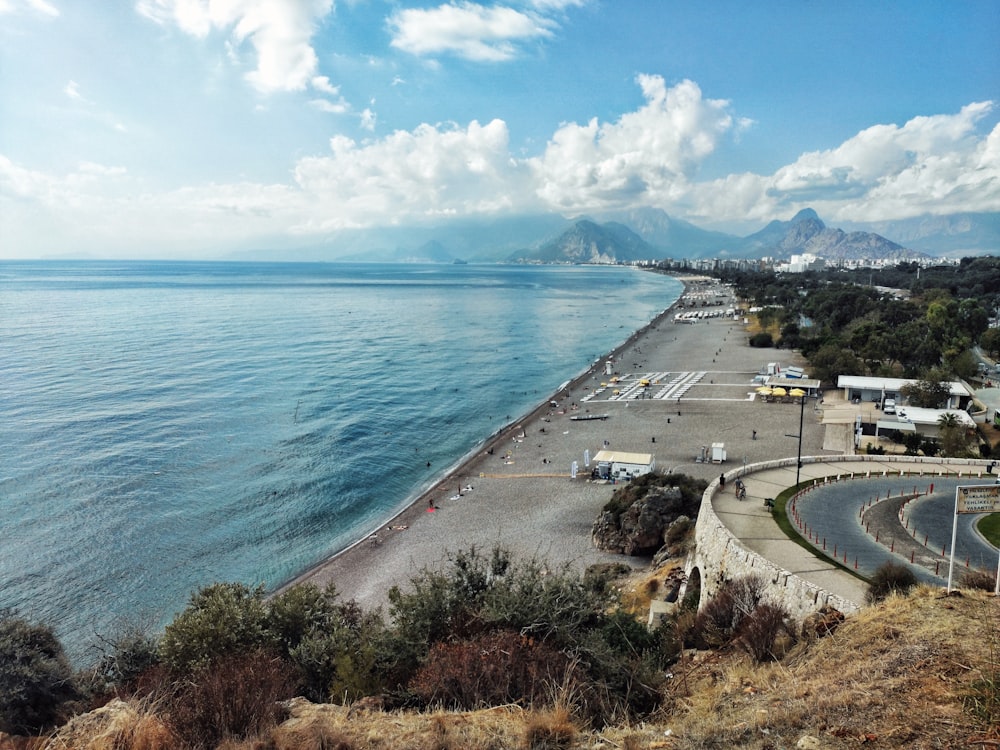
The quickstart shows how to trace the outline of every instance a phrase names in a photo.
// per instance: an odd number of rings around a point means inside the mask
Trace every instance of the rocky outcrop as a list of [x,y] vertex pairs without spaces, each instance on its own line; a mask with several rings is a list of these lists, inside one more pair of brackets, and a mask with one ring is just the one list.
[[676,487],[657,488],[636,500],[618,514],[611,510],[604,510],[594,524],[592,531],[593,544],[599,549],[632,556],[642,556],[653,555],[665,544],[668,527],[684,513],[684,502],[680,488]]

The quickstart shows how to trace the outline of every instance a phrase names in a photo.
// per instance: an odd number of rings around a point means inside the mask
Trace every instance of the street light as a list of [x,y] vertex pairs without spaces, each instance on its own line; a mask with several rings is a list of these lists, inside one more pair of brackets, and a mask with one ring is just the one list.
[[800,478],[800,471],[802,466],[801,457],[802,441],[804,418],[804,405],[807,393],[799,389],[794,389],[800,391],[800,422],[798,435],[791,435],[786,433],[786,437],[796,437],[798,441],[797,460],[796,479],[795,485],[798,485]]

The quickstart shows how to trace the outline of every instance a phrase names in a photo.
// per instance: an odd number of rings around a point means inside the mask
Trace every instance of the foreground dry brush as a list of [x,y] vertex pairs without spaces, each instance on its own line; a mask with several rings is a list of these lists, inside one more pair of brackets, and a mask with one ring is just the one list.
[[[296,749],[381,750],[405,748],[416,750],[545,750],[614,748],[692,750],[739,747],[760,750],[795,747],[834,750],[864,746],[887,748],[996,748],[1000,742],[1000,601],[983,591],[967,590],[947,597],[938,589],[918,587],[908,595],[893,595],[847,619],[828,637],[800,639],[779,661],[758,662],[735,644],[716,650],[685,650],[661,693],[661,708],[643,720],[593,729],[572,712],[572,696],[564,692],[553,707],[535,711],[512,705],[470,711],[382,710],[375,701],[363,700],[350,705],[314,704],[300,697],[281,703],[280,721],[243,740],[224,739],[216,746],[230,750]],[[48,738],[36,740],[32,747],[156,750],[183,746],[155,701],[117,700],[100,710],[79,717]]]

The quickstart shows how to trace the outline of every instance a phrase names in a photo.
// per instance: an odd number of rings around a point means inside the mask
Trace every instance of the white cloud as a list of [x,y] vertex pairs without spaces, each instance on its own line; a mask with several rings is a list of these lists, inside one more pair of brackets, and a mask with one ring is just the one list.
[[296,166],[295,179],[301,189],[323,209],[307,224],[299,227],[299,231],[323,231],[338,227],[384,222],[402,222],[436,216],[485,214],[514,208],[525,194],[523,182],[525,172],[509,156],[507,127],[501,120],[494,120],[484,126],[474,120],[468,127],[422,125],[411,132],[397,131],[380,140],[358,143],[341,135],[331,139],[332,156],[304,158]]
[[70,98],[76,101],[86,102],[87,101],[79,91],[79,85],[71,79],[64,88],[64,93]]
[[517,55],[519,43],[551,36],[554,22],[534,12],[522,12],[509,7],[499,6],[488,7],[472,2],[442,4],[432,9],[407,9],[394,12],[387,22],[393,35],[392,46],[417,56],[430,56],[448,54],[479,62],[499,62],[512,59]]
[[967,104],[958,114],[915,117],[903,125],[881,124],[869,127],[833,149],[806,153],[771,175],[739,174],[694,187],[691,198],[693,217],[716,221],[760,221],[780,216],[785,217],[808,205],[832,221],[875,221],[907,218],[927,214],[944,214],[969,211],[1000,211],[1000,125],[984,137],[977,132],[977,124],[994,109],[992,101]]
[[248,81],[260,91],[301,90],[314,80],[318,62],[311,41],[317,21],[329,13],[333,5],[333,0],[138,0],[136,7],[140,14],[160,24],[175,24],[184,32],[203,39],[213,30],[228,30],[235,45],[249,42],[256,53],[256,68],[247,74]]
[[61,14],[58,8],[45,0],[12,0],[0,0],[0,15],[15,13],[23,8],[27,8],[50,17],[59,17]]
[[647,103],[636,111],[622,115],[616,123],[599,124],[595,118],[584,126],[573,123],[564,125],[552,136],[542,157],[531,160],[536,175],[538,195],[552,206],[570,210],[585,210],[631,205],[641,201],[657,203],[674,200],[687,190],[688,183],[700,162],[714,150],[720,137],[733,127],[728,101],[704,99],[697,84],[686,80],[669,89],[661,76],[641,75],[637,79]]
[[[164,247],[276,242],[293,235],[315,235],[346,227],[412,223],[456,217],[556,210],[570,215],[593,210],[654,206],[702,225],[754,228],[810,205],[832,224],[971,211],[1000,211],[1000,124],[984,133],[983,123],[994,108],[991,102],[973,103],[952,114],[917,117],[901,125],[882,124],[869,127],[831,149],[806,153],[769,175],[745,173],[699,182],[699,168],[725,138],[733,138],[748,124],[733,116],[729,102],[704,98],[697,84],[687,80],[668,87],[660,76],[639,75],[644,103],[610,122],[567,123],[556,129],[540,155],[520,159],[511,152],[509,128],[503,121],[431,124],[359,141],[339,135],[330,139],[330,153],[298,159],[288,184],[216,183],[163,192],[151,191],[122,167],[82,163],[67,174],[53,175],[25,168],[0,155],[0,213],[5,219],[0,256],[63,235],[67,246],[96,249],[147,246],[151,237],[163,237]],[[310,87],[323,95],[314,106],[329,108],[338,88],[324,78],[314,78]],[[354,113],[364,128],[375,128],[374,101],[364,111]]]

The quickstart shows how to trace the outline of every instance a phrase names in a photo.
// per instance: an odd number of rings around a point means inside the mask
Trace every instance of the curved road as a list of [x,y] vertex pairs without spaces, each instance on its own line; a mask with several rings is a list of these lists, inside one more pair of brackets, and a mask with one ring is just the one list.
[[[927,462],[915,463],[860,456],[854,461],[834,461],[822,456],[804,459],[799,481],[830,479],[798,497],[790,516],[827,562],[788,539],[773,520],[763,501],[795,484],[796,466],[749,468],[744,476],[748,497],[737,502],[729,481],[725,491],[714,490],[711,503],[719,519],[746,547],[821,588],[861,605],[867,586],[862,581],[838,568],[832,563],[835,548],[838,562],[868,577],[886,560],[898,563],[911,566],[920,579],[937,586],[947,584],[955,484],[993,484],[994,478],[985,473],[986,461],[977,465]],[[972,527],[979,516],[962,515],[959,522],[955,577],[959,577],[967,556],[970,567],[996,572],[999,550],[986,543]],[[942,557],[939,542],[945,538],[946,555]],[[902,522],[897,513],[907,498]],[[927,496],[931,483],[935,490]]]

